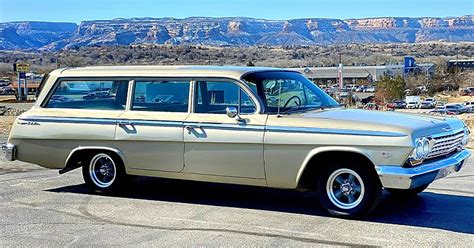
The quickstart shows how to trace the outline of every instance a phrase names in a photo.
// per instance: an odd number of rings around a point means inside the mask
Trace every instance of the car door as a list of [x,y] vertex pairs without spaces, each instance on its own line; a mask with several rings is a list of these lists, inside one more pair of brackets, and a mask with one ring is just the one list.
[[[184,133],[185,149],[184,159],[186,164],[183,172],[210,175],[265,179],[263,157],[263,138],[266,115],[259,114],[259,109],[256,98],[250,95],[248,90],[244,89],[238,82],[227,80],[196,80],[194,88],[194,102],[193,110],[186,120]],[[235,109],[239,115],[231,119],[226,113],[227,106]]]
[[189,114],[189,104],[190,80],[182,79],[134,79],[132,94],[129,108],[120,116],[118,126],[116,130],[116,138],[122,151],[126,154],[128,164],[131,169],[174,172],[179,172],[183,169],[184,161],[183,123]]

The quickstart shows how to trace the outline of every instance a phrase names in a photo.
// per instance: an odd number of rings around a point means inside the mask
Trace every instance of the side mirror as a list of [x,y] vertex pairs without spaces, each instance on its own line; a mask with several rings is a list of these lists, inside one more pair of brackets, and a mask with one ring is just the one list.
[[237,116],[238,116],[238,112],[236,107],[234,107],[230,106],[232,107],[227,107],[226,109],[226,113],[228,117],[233,119],[234,118]]

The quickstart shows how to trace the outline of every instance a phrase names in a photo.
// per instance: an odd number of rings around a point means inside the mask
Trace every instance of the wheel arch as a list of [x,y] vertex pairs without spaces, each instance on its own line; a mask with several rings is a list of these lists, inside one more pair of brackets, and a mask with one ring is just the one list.
[[79,163],[79,156],[84,154],[85,152],[100,151],[106,151],[115,153],[122,161],[125,168],[124,167],[125,171],[127,167],[126,165],[126,161],[125,156],[119,149],[111,147],[99,146],[80,146],[71,150],[65,161],[65,167],[59,171],[60,175],[80,167],[82,165]]
[[345,158],[351,158],[359,159],[363,161],[368,162],[372,167],[375,174],[376,174],[375,164],[376,165],[374,160],[367,151],[365,151],[362,149],[354,147],[336,146],[327,146],[323,147],[316,148],[310,151],[305,158],[298,172],[296,180],[296,184],[298,188],[305,187],[309,180],[308,176],[313,175],[318,173],[318,170],[323,167],[317,166],[317,161],[325,161],[332,157],[332,156],[339,155],[336,159],[341,159],[340,155],[345,154]]

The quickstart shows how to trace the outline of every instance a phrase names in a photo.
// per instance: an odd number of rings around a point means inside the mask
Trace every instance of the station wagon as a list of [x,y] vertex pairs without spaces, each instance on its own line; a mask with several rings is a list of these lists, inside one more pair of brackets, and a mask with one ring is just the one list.
[[43,79],[37,100],[33,107],[16,119],[7,143],[3,149],[8,160],[19,160],[58,170],[61,174],[81,167],[85,183],[95,191],[105,193],[120,189],[130,175],[192,180],[298,190],[302,189],[317,192],[317,199],[331,215],[345,217],[359,217],[368,213],[377,206],[383,189],[397,195],[412,195],[422,192],[433,181],[461,169],[470,153],[465,147],[468,142],[469,130],[459,119],[344,108],[299,72],[272,68],[245,67],[167,66],[105,66],[61,69],[53,71]]

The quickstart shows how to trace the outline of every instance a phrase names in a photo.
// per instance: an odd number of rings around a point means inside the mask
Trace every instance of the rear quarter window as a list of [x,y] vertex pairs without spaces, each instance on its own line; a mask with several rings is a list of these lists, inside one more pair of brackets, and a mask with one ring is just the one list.
[[129,81],[127,80],[63,80],[56,85],[53,92],[47,101],[44,107],[51,108],[89,109],[116,110],[124,110],[126,106],[127,93]]

